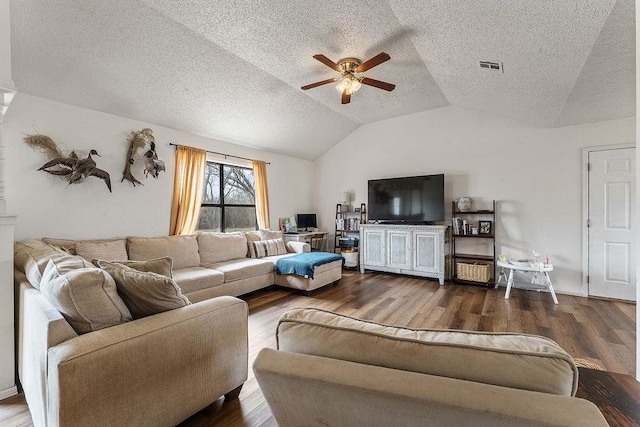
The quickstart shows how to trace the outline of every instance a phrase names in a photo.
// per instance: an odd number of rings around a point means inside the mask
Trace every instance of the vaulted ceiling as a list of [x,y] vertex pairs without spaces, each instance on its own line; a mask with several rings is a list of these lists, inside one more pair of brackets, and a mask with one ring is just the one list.
[[[633,0],[361,0],[343,1],[171,0],[11,0],[12,76],[20,92],[305,159],[313,160],[364,123],[451,105],[487,112],[548,128],[635,116],[635,6]],[[365,73],[369,77],[397,84],[392,93],[364,85],[347,106],[340,103],[340,94],[330,84],[303,92],[300,86],[338,75],[311,57],[320,52],[335,61],[352,56],[364,61],[384,50],[392,59]],[[479,61],[502,62],[503,72],[480,68]]]

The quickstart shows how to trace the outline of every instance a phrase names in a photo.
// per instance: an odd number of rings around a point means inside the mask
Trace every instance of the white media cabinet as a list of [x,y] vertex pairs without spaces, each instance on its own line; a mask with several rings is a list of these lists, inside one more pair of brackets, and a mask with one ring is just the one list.
[[448,226],[432,225],[428,226],[418,225],[362,224],[360,228],[360,270],[363,274],[365,269],[433,278],[437,278],[442,286],[445,279],[449,278],[449,240],[447,230]]

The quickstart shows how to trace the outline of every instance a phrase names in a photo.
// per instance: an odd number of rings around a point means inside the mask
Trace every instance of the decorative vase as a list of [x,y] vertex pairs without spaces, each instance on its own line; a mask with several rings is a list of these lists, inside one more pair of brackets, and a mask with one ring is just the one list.
[[458,207],[459,211],[463,211],[462,212],[471,210],[472,203],[472,199],[469,197],[460,197],[457,202]]

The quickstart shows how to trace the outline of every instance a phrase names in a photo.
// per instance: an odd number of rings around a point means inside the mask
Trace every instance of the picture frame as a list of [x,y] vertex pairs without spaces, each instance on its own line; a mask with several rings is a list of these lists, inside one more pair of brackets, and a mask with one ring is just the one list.
[[280,230],[283,232],[295,232],[297,231],[297,227],[296,222],[294,217],[291,217],[287,218],[279,218],[280,224]]
[[492,221],[484,220],[480,220],[479,223],[479,234],[484,235],[491,235],[492,233]]

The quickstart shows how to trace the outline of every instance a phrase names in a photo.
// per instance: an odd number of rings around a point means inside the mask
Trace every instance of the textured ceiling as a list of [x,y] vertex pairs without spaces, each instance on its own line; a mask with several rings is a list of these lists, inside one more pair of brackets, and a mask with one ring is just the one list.
[[[289,1],[131,0],[89,1],[13,0],[11,6],[13,80],[22,92],[79,106],[311,160],[316,158],[362,124],[449,105],[454,105],[550,127],[632,116],[635,112],[635,17],[633,0],[477,0],[370,0],[307,2]],[[392,59],[368,71],[365,76],[397,84],[393,93],[366,86],[353,95],[351,104],[341,106],[339,93],[330,84],[303,92],[299,86],[338,75],[311,57],[320,52],[335,61],[352,55],[364,61],[385,50]],[[504,63],[504,73],[479,68],[480,59]]]

